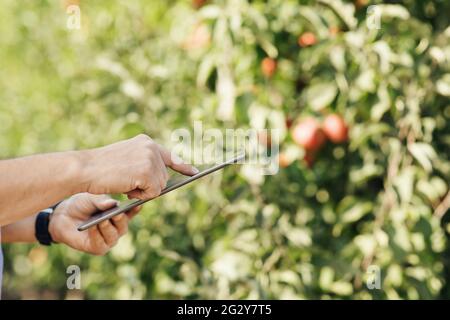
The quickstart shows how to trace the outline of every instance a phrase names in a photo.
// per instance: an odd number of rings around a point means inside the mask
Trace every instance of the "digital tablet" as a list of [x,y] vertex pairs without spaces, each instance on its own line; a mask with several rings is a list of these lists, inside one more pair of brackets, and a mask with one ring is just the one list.
[[[210,174],[227,166],[238,162],[244,159],[245,155],[243,153],[234,156],[230,159],[222,163],[215,165],[202,168],[200,172],[192,176],[184,176],[180,174],[173,178],[169,179],[167,186],[163,189],[158,197],[185,185],[191,182]],[[143,200],[135,199],[123,201],[117,206],[102,212],[98,212],[82,224],[78,226],[77,231],[83,231],[102,222],[102,221],[107,220],[121,213],[131,210],[131,209],[155,198]]]

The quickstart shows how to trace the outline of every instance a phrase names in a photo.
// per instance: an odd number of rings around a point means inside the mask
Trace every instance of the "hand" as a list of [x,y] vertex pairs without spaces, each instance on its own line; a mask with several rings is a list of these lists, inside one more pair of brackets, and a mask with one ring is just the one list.
[[118,202],[105,195],[95,195],[83,193],[75,195],[59,204],[51,216],[49,227],[49,231],[54,241],[59,243],[63,243],[77,250],[96,255],[103,255],[107,252],[117,243],[118,239],[128,231],[128,221],[139,212],[140,208],[139,206],[126,213],[120,214],[82,232],[77,231],[78,225],[90,217],[92,213],[98,210],[105,210],[115,206]]
[[94,194],[126,193],[130,198],[149,199],[157,197],[166,185],[168,179],[167,166],[174,170],[186,175],[194,175],[199,171],[190,165],[184,163],[175,155],[156,143],[148,136],[142,134],[133,138],[100,148],[86,151],[84,153],[86,159],[83,171],[84,172],[82,180],[87,182],[84,191]]

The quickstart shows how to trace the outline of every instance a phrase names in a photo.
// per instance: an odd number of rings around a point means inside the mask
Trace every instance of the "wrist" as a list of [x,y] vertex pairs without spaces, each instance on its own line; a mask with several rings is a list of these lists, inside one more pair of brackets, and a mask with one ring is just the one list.
[[57,215],[59,214],[59,210],[61,210],[60,205],[58,205],[58,206],[52,214],[50,214],[49,219],[48,231],[54,243],[61,243],[62,241],[60,235],[60,229],[58,226],[58,222],[57,224],[58,219]]
[[89,173],[89,169],[92,157],[92,150],[84,150],[80,151],[73,151],[73,160],[74,166],[73,172],[74,176],[73,178],[74,184],[72,194],[82,193],[85,192],[89,192],[91,184],[91,174]]
[[50,217],[49,223],[49,227],[48,230],[50,235],[54,242],[61,242],[59,238],[58,232],[57,228],[55,228],[54,218],[52,214]]

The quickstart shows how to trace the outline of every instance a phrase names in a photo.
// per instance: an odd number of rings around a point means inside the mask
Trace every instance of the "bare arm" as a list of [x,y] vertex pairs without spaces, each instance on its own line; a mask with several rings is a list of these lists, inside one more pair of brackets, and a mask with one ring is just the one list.
[[66,152],[60,153],[44,154],[9,160],[0,161],[0,225],[6,225],[22,219],[50,206],[70,195],[83,191],[83,182],[80,174],[82,161],[80,152]]
[[22,242],[23,243],[32,243],[37,241],[35,237],[35,229],[34,231],[36,215],[34,215],[24,219],[8,225],[1,227],[1,242],[4,243]]
[[199,171],[183,162],[146,135],[139,135],[131,139],[122,141],[100,148],[82,151],[73,151],[38,155],[8,160],[0,161],[0,226],[4,226],[23,219],[38,212],[73,194],[84,192],[95,194],[126,193],[130,198],[149,199],[158,196],[166,184],[168,177],[167,166],[183,174],[192,175]]

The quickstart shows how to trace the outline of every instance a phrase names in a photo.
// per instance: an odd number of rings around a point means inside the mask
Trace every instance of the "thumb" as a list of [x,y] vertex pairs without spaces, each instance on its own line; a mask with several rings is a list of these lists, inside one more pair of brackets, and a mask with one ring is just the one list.
[[102,196],[98,197],[94,197],[91,201],[92,204],[95,208],[96,209],[100,211],[104,211],[118,205],[118,201],[108,197],[109,196]]

